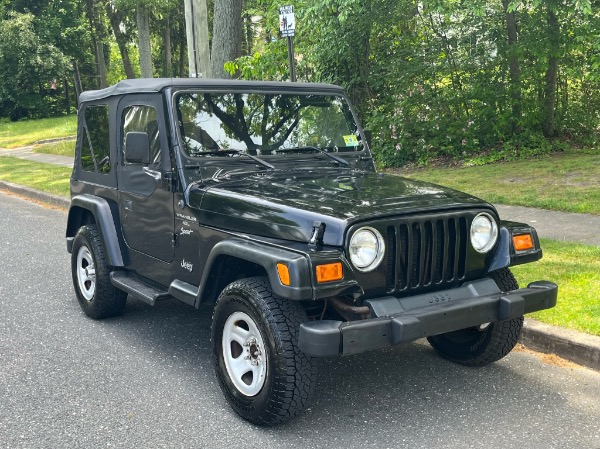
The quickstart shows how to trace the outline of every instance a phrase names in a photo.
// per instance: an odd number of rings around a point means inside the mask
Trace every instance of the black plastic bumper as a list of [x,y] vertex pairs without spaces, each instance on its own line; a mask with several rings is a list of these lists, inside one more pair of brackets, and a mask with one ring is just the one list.
[[458,288],[404,298],[384,297],[364,301],[369,305],[373,318],[348,322],[326,320],[303,323],[300,327],[299,336],[299,346],[306,353],[313,356],[328,356],[353,354],[369,350],[383,348],[424,337],[440,334],[492,322],[512,319],[531,312],[551,308],[556,305],[558,288],[556,284],[546,281],[538,281],[530,283],[527,288],[502,293],[492,279],[483,279],[466,284]]

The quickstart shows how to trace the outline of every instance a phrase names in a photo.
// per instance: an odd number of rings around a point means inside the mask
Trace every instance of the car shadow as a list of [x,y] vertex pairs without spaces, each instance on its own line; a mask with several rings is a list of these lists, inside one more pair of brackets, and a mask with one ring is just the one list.
[[[432,438],[430,447],[436,447],[434,436],[428,434],[431,428],[444,429],[456,436],[456,428],[468,431],[472,419],[482,420],[490,426],[496,425],[499,410],[503,415],[503,426],[526,430],[523,418],[547,420],[544,409],[531,407],[532,403],[546,403],[563,404],[566,400],[534,376],[524,376],[518,366],[530,362],[519,359],[525,354],[511,354],[501,361],[483,368],[470,368],[451,363],[437,356],[434,350],[423,340],[388,349],[368,352],[351,356],[319,359],[319,377],[314,398],[304,414],[289,423],[272,428],[261,428],[241,421],[220,395],[212,366],[210,338],[211,308],[197,310],[175,300],[163,301],[152,307],[130,298],[123,316],[103,321],[114,335],[141,350],[149,351],[161,358],[175,358],[176,362],[197,385],[213,383],[215,396],[232,420],[245,432],[264,434],[275,446],[290,447],[288,439],[310,438],[313,443],[323,440],[324,447],[357,447],[357,441],[369,442],[365,435],[384,431],[391,445],[400,432]],[[332,438],[337,442],[332,446],[325,445]],[[440,439],[438,447],[444,447]]]

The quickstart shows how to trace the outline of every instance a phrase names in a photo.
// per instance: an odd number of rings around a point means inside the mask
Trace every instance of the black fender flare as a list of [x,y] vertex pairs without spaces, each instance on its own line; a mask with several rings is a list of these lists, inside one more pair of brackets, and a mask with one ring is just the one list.
[[[273,292],[282,297],[293,300],[308,300],[313,299],[312,277],[310,271],[307,255],[283,248],[245,239],[234,237],[220,242],[215,245],[207,259],[198,291],[198,295],[196,299],[196,308],[201,304],[203,293],[207,286],[212,268],[218,258],[223,255],[232,257],[262,266],[266,270]],[[284,263],[288,268],[290,276],[290,286],[281,283],[277,270],[277,263]]]
[[115,224],[111,207],[106,199],[94,195],[86,194],[74,196],[71,200],[71,204],[68,215],[66,236],[67,238],[67,249],[71,253],[72,242],[81,224],[78,216],[82,209],[90,212],[93,216],[99,232],[107,259],[109,265],[117,267],[121,267],[125,266],[125,261],[118,233]]

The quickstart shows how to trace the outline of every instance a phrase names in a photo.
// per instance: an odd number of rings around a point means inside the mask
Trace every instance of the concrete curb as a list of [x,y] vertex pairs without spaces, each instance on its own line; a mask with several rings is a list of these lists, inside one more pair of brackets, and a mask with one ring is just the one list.
[[60,137],[56,138],[44,139],[36,141],[33,145],[42,145],[59,142],[66,141],[74,141],[76,140],[76,136],[69,136],[65,137]]
[[[539,352],[554,354],[562,358],[592,369],[600,371],[600,337],[590,335],[580,332],[549,325],[526,318],[520,342],[526,347]],[[4,181],[0,181],[0,188],[27,197],[31,199],[67,209],[70,205],[70,199],[50,194]]]
[[541,352],[551,354],[555,354],[560,357],[575,363],[595,370],[600,371],[600,337],[586,334],[581,332],[550,325],[526,318],[523,330],[521,343],[528,348]]
[[60,196],[54,195],[31,188],[15,184],[5,181],[0,181],[0,189],[4,189],[16,194],[24,196],[31,199],[66,209],[68,209],[70,205],[70,199]]

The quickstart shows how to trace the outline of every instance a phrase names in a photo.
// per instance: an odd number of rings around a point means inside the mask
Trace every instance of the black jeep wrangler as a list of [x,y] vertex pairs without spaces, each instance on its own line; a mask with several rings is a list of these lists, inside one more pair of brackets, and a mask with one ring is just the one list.
[[103,90],[85,92],[80,95],[77,147],[71,186],[72,197],[66,233],[67,247],[72,256],[72,277],[79,305],[90,318],[98,319],[122,314],[128,295],[150,304],[172,297],[197,308],[203,305],[212,306],[212,345],[215,370],[225,397],[238,414],[252,422],[269,426],[298,416],[310,399],[316,380],[316,357],[353,354],[425,338],[441,356],[464,365],[483,366],[506,356],[519,340],[524,314],[556,305],[557,285],[540,280],[520,289],[508,267],[541,259],[542,253],[535,230],[528,225],[500,220],[494,207],[474,197],[447,188],[376,172],[365,133],[343,90],[334,85],[187,79],[141,79],[124,81]]

